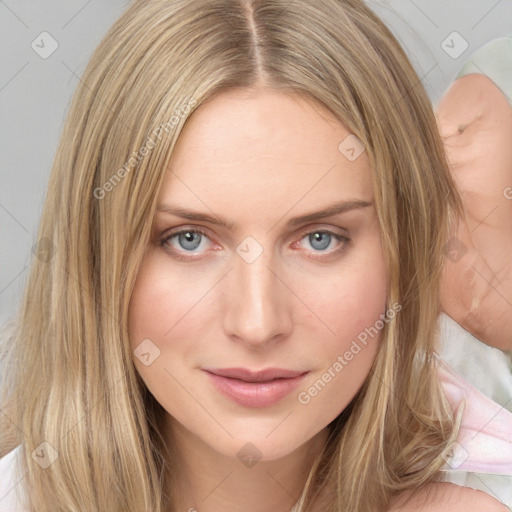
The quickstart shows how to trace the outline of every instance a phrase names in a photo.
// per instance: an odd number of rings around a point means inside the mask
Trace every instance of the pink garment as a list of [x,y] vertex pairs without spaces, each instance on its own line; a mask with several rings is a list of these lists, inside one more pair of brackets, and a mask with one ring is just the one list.
[[440,471],[460,471],[512,476],[512,413],[476,389],[450,366],[447,362],[438,357],[437,362],[438,374],[447,399],[456,415],[458,406],[463,407],[462,418],[457,439],[446,453],[446,463]]

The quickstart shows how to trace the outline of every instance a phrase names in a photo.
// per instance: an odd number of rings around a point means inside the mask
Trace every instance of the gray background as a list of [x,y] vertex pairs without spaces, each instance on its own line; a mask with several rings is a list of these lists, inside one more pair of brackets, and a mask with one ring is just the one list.
[[[15,313],[26,279],[31,250],[36,241],[36,233],[48,178],[69,101],[91,53],[107,30],[128,4],[128,0],[30,0],[0,0],[0,151],[1,186],[0,191],[0,326]],[[369,4],[391,28],[406,50],[435,106],[455,76],[474,51],[491,39],[512,33],[512,0],[369,0]],[[455,59],[443,49],[443,42],[454,31],[458,32],[470,46]],[[45,59],[30,46],[39,42],[41,32],[48,32],[58,45],[57,49]],[[52,41],[44,35],[46,52]]]

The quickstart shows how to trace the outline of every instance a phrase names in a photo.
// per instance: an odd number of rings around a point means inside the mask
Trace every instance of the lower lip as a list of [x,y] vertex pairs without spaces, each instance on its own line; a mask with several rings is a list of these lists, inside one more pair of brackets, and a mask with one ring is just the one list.
[[294,390],[302,381],[306,375],[306,373],[293,378],[289,378],[275,379],[271,381],[251,383],[206,372],[214,385],[219,391],[240,405],[247,407],[259,408],[268,407],[276,403]]

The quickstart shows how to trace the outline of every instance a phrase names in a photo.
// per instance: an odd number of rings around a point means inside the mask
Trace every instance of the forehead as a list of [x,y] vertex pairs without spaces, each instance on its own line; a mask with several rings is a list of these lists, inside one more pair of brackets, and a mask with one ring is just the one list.
[[[353,199],[372,200],[371,171],[366,153],[353,134],[320,104],[300,95],[274,91],[252,91],[241,90],[221,93],[199,106],[188,120],[175,146],[160,194],[160,202],[181,199],[199,206],[201,202],[215,204],[221,199],[224,206],[229,201],[259,208],[280,205],[284,209],[299,201],[305,208],[309,205],[313,207],[341,199]],[[347,153],[352,145],[355,151]]]

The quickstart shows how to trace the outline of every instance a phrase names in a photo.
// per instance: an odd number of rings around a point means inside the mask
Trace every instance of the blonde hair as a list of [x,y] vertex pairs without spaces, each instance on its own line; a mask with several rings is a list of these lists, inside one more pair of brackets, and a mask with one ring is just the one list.
[[[177,138],[194,109],[223,90],[265,88],[303,95],[324,106],[364,144],[372,169],[375,201],[389,277],[389,304],[400,303],[402,310],[384,327],[377,355],[367,379],[348,407],[330,425],[330,440],[312,466],[300,501],[306,511],[322,495],[324,511],[382,509],[394,494],[432,482],[443,461],[442,452],[456,435],[456,424],[436,376],[437,317],[440,311],[438,288],[451,214],[460,212],[461,204],[452,183],[430,101],[408,58],[388,28],[361,0],[143,0],[133,2],[108,32],[92,56],[74,96],[55,157],[38,234],[40,249],[33,258],[23,301],[9,337],[5,335],[0,451],[3,455],[22,442],[24,481],[33,512],[63,511],[162,512],[169,509],[166,480],[173,477],[173,446],[166,446],[161,435],[165,411],[150,394],[134,368],[127,327],[128,304],[149,234],[158,192]],[[45,441],[58,452],[57,461],[44,470],[30,456]]]

